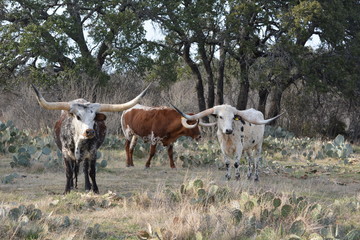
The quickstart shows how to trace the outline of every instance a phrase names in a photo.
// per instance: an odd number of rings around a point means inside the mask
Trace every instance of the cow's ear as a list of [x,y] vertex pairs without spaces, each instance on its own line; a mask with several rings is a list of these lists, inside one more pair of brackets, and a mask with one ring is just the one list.
[[103,121],[107,119],[105,118],[107,118],[105,114],[101,113],[96,113],[95,120],[98,121]]

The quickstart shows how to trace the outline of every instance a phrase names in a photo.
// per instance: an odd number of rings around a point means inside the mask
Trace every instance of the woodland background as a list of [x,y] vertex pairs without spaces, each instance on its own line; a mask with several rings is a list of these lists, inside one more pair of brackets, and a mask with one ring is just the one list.
[[[53,0],[49,1],[27,0],[1,0],[0,7],[0,121],[12,120],[18,128],[40,129],[52,125],[59,113],[40,109],[36,101],[30,83],[37,85],[48,101],[69,101],[81,97],[93,102],[118,103],[129,100],[140,92],[151,82],[152,86],[142,103],[148,105],[167,105],[165,98],[184,110],[196,112],[220,104],[227,103],[242,109],[253,107],[263,112],[268,119],[282,112],[286,114],[276,123],[300,136],[317,136],[332,138],[341,133],[354,142],[360,138],[359,110],[360,106],[360,2],[353,0],[306,0],[302,1],[230,0],[137,1],[129,0]],[[120,133],[120,113],[109,113],[107,121],[110,133]]]

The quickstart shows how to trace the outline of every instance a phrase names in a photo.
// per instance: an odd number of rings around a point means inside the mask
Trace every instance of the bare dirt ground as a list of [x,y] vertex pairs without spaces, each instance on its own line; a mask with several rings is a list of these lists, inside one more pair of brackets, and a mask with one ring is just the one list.
[[[124,157],[115,158],[120,153],[114,152],[114,160],[110,161],[107,168],[97,173],[97,180],[100,191],[103,194],[109,191],[116,192],[125,196],[129,196],[140,191],[154,191],[160,186],[164,186],[172,188],[178,188],[185,180],[197,178],[210,180],[217,184],[225,186],[240,188],[249,191],[269,190],[277,192],[290,193],[294,191],[300,195],[304,194],[315,198],[328,198],[333,199],[338,197],[351,196],[360,192],[360,170],[357,170],[359,163],[355,163],[353,167],[355,171],[341,173],[327,172],[316,172],[304,166],[303,175],[290,174],[286,172],[271,169],[268,167],[262,169],[260,175],[260,181],[255,182],[246,178],[245,166],[242,167],[241,181],[230,180],[230,181],[225,180],[225,170],[216,168],[215,166],[185,168],[181,167],[181,163],[177,161],[177,169],[171,169],[165,162],[161,165],[155,162],[152,167],[148,169],[144,169],[145,159],[135,159],[135,167],[127,168],[124,163]],[[48,171],[41,173],[32,173],[28,170],[19,168],[11,169],[9,163],[10,159],[2,158],[0,168],[0,176],[14,172],[18,173],[21,177],[15,179],[14,183],[10,184],[0,184],[0,193],[20,195],[29,200],[38,198],[47,195],[59,195],[63,193],[65,182],[65,173],[61,171],[52,172]],[[82,172],[80,170],[79,183],[79,188],[74,191],[84,192],[84,181]]]
[[[34,169],[16,168],[12,169],[9,163],[11,159],[6,156],[0,156],[0,177],[16,172],[18,176],[13,182],[8,184],[0,183],[0,208],[8,208],[32,204],[42,209],[43,214],[60,217],[64,220],[68,215],[72,224],[70,228],[63,228],[60,224],[61,231],[43,230],[37,237],[25,239],[138,239],[137,235],[150,224],[175,231],[172,226],[174,221],[180,216],[193,216],[194,220],[200,214],[187,205],[173,209],[152,203],[150,208],[146,202],[151,200],[147,197],[159,194],[166,189],[179,192],[181,184],[192,179],[202,179],[205,183],[226,187],[236,194],[244,192],[256,195],[269,190],[279,196],[295,194],[299,196],[305,196],[309,202],[320,203],[326,208],[328,203],[330,211],[334,202],[346,199],[356,199],[360,203],[360,156],[355,154],[350,165],[342,165],[339,169],[333,170],[339,160],[327,160],[311,166],[305,162],[292,163],[284,161],[279,164],[265,163],[260,172],[260,181],[256,182],[246,179],[245,166],[242,166],[241,181],[225,180],[225,171],[214,166],[183,168],[178,160],[176,169],[170,169],[167,160],[162,163],[153,161],[151,169],[144,169],[145,159],[134,159],[135,167],[125,168],[125,160],[123,151],[111,151],[106,154],[109,160],[108,166],[97,173],[97,181],[101,196],[111,193],[115,193],[122,199],[134,198],[141,203],[125,207],[127,201],[123,200],[117,207],[106,209],[102,208],[90,210],[79,210],[75,208],[67,208],[61,211],[59,206],[55,211],[51,206],[53,201],[64,201],[68,204],[79,202],[79,198],[89,198],[84,189],[84,177],[82,172],[79,177],[79,189],[72,191],[81,195],[72,195],[66,197],[62,195],[65,185],[65,173],[61,170],[54,171],[50,170],[40,171]],[[194,235],[199,234],[194,230],[188,230],[189,226],[195,226],[203,220],[203,215],[196,223],[188,222],[178,235],[177,239],[188,238],[195,239]],[[240,239],[232,231],[218,233],[214,229],[214,235],[207,233],[206,239]],[[351,226],[359,227],[360,215],[358,209],[356,211],[342,216],[342,223],[351,216]],[[216,207],[217,215],[225,219],[222,215],[225,210],[220,205]],[[24,236],[14,230],[12,239],[20,239]],[[96,224],[100,224],[102,230],[89,236],[89,231],[95,232]],[[309,232],[321,227],[308,224]],[[271,237],[262,239],[283,239]],[[80,227],[75,222],[81,222]],[[212,226],[222,226],[217,223]]]

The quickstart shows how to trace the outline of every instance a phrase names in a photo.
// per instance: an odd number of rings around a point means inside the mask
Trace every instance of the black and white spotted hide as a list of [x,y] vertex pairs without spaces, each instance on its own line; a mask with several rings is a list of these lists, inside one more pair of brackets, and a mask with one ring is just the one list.
[[[67,112],[63,111],[61,118],[55,125],[55,137],[57,145],[61,149],[63,156],[66,169],[66,178],[65,193],[69,193],[72,188],[77,188],[77,179],[79,171],[79,166],[82,161],[83,163],[83,169],[85,180],[85,190],[88,191],[93,190],[94,193],[99,193],[98,187],[96,181],[96,160],[97,150],[103,142],[106,134],[106,128],[104,120],[107,118],[103,113],[98,113],[90,108],[85,107],[78,111],[71,111]],[[85,125],[82,121],[86,121]]]

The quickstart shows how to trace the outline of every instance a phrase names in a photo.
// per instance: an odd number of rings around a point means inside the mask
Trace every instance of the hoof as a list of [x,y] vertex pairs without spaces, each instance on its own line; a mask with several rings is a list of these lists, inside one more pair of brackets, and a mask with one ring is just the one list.
[[146,166],[145,165],[144,170],[146,170],[150,169],[150,166]]
[[133,163],[132,165],[126,165],[126,167],[134,167]]
[[241,180],[240,179],[240,176],[236,176],[235,179],[237,181]]
[[225,177],[227,181],[230,181],[231,177],[230,175],[226,175]]

